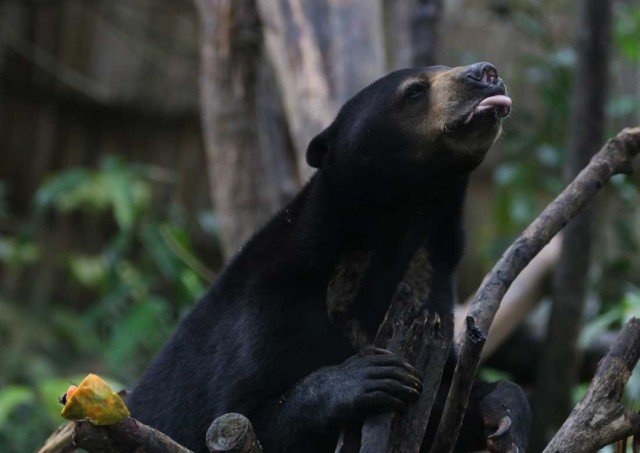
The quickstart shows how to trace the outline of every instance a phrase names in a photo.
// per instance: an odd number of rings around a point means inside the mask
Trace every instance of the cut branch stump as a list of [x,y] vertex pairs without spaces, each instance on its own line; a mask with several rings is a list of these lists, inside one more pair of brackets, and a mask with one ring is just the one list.
[[211,453],[261,453],[262,449],[256,438],[254,431],[250,422],[245,416],[237,413],[227,413],[215,419],[210,426],[206,435],[206,443]]

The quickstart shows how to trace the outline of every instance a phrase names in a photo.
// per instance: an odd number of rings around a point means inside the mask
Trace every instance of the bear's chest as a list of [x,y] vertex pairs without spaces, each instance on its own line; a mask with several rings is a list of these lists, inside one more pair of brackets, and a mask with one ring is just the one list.
[[354,348],[359,350],[373,343],[377,332],[377,328],[382,320],[397,291],[409,291],[424,304],[428,304],[431,293],[431,266],[426,245],[419,245],[413,250],[398,252],[395,256],[396,260],[389,262],[387,256],[381,256],[374,251],[355,248],[346,251],[335,269],[327,289],[327,309],[330,320],[347,338]]

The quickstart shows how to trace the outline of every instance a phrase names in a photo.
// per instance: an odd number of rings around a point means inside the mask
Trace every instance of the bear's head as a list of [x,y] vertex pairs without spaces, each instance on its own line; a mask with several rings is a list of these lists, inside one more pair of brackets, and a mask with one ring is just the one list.
[[400,70],[383,77],[361,91],[344,105],[331,125],[312,140],[307,150],[307,163],[338,181],[353,177],[364,183],[389,183],[397,185],[413,184],[445,173],[461,175],[467,174],[477,166],[500,134],[502,119],[510,113],[511,100],[506,94],[506,88],[495,67],[488,63],[482,62],[466,66],[452,68],[443,66]]

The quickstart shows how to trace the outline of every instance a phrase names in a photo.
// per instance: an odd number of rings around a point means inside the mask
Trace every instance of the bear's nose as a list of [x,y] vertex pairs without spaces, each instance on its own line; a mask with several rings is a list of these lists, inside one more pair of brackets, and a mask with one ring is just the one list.
[[499,82],[498,72],[495,66],[489,63],[485,62],[480,62],[468,66],[464,74],[469,78],[478,82],[494,85]]

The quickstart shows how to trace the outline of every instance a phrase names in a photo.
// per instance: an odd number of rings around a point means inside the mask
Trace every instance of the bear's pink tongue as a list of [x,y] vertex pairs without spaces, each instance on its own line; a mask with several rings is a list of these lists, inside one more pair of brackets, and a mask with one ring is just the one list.
[[505,95],[497,95],[484,98],[468,116],[465,120],[464,124],[468,124],[472,119],[475,114],[480,113],[488,109],[498,108],[499,117],[505,117],[509,114],[512,104],[511,98]]

